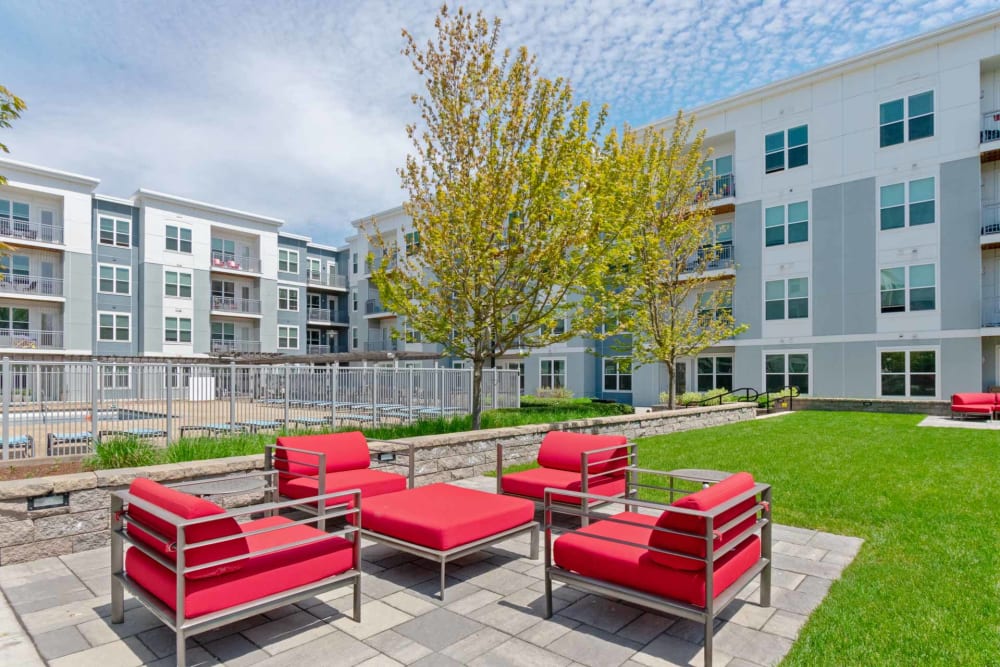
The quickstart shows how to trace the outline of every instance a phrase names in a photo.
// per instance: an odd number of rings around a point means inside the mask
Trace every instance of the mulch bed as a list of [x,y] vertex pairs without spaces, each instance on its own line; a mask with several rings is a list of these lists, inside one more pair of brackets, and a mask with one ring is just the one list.
[[15,464],[0,461],[0,481],[35,478],[56,475],[79,473],[87,470],[82,461],[76,461],[39,464],[40,463],[22,464]]

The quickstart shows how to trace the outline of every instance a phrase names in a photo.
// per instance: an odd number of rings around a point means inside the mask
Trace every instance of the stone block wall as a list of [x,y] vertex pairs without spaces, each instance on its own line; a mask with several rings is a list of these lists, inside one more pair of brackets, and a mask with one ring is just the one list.
[[794,397],[793,409],[800,410],[843,411],[918,414],[942,416],[950,415],[950,400],[913,400],[807,397]]
[[[110,492],[125,488],[138,476],[169,483],[263,469],[263,456],[258,455],[125,469],[105,470],[76,474],[0,482],[0,566],[97,548],[109,543]],[[756,415],[753,404],[727,405],[582,420],[402,439],[391,445],[372,443],[372,451],[396,451],[396,461],[386,464],[372,464],[407,475],[409,444],[413,445],[416,486],[465,478],[496,470],[496,444],[503,443],[505,466],[534,461],[543,435],[552,429],[599,434],[623,434],[631,440],[660,434],[750,420]],[[65,507],[28,511],[28,498],[68,492],[69,504]],[[229,497],[225,505],[236,506],[260,501],[259,493]]]

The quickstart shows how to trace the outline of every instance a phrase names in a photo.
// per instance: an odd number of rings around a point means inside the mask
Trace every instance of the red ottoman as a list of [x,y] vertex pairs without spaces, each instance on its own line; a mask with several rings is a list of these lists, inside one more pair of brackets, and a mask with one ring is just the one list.
[[464,488],[444,483],[438,483],[422,487],[366,498],[362,502],[361,519],[362,535],[369,539],[440,563],[441,599],[444,600],[446,563],[523,532],[531,533],[531,559],[538,559],[539,526],[534,519],[535,506],[532,501]]

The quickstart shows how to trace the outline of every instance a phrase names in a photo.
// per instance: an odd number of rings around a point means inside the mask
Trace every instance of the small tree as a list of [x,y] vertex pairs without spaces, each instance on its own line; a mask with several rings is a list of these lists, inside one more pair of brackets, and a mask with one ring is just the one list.
[[649,129],[640,136],[627,128],[618,143],[615,158],[622,185],[619,223],[624,230],[617,248],[619,270],[609,273],[608,284],[616,298],[608,303],[619,310],[618,328],[609,333],[630,332],[634,364],[663,362],[669,371],[668,406],[674,408],[676,397],[674,380],[678,358],[694,355],[747,329],[744,325],[737,325],[732,317],[731,286],[717,284],[719,279],[706,273],[724,249],[713,237],[714,225],[706,191],[699,185],[703,175],[703,132],[694,134],[694,119],[678,113],[669,137],[662,131]]
[[460,9],[453,16],[444,6],[436,20],[437,37],[422,47],[404,29],[405,51],[427,90],[412,97],[421,119],[406,128],[415,148],[400,173],[409,198],[404,208],[413,221],[409,253],[393,258],[398,239],[385,239],[375,225],[368,236],[384,258],[371,276],[386,307],[399,315],[428,342],[441,344],[447,354],[472,361],[472,428],[480,428],[482,370],[485,362],[513,349],[544,346],[592,329],[596,310],[590,307],[603,273],[603,255],[614,243],[618,231],[606,228],[603,208],[613,203],[597,137],[605,121],[603,110],[591,127],[588,103],[574,104],[570,85],[562,79],[550,80],[540,76],[533,57],[522,47],[514,53],[498,48],[500,20],[488,21],[480,12],[474,16]]
[[[23,100],[12,93],[5,86],[0,85],[0,128],[10,128],[14,120],[20,118],[20,113],[26,109],[26,105]],[[9,149],[4,143],[0,142],[0,150],[4,153],[9,153]],[[5,184],[7,182],[4,176],[0,174],[0,185]]]

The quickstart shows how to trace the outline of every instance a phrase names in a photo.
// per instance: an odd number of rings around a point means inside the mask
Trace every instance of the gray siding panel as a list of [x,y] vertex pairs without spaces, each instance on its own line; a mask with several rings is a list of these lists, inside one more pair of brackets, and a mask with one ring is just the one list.
[[734,388],[749,387],[763,391],[762,346],[741,346],[734,349]]
[[737,204],[735,213],[734,236],[734,258],[736,265],[736,276],[734,284],[733,310],[735,322],[749,325],[748,330],[741,336],[747,338],[757,338],[761,336],[762,272],[762,256],[763,238],[762,205],[760,201]]
[[812,196],[812,223],[811,228],[813,257],[812,262],[812,315],[814,335],[829,335],[842,334],[844,329],[844,312],[846,305],[844,297],[844,238],[843,185],[836,185],[814,190]]
[[939,297],[942,330],[973,329],[980,327],[981,277],[980,223],[980,162],[977,157],[940,164],[940,276]]
[[[211,349],[211,319],[203,315],[211,313],[212,279],[211,271],[207,269],[194,269],[192,277],[193,287],[192,291],[194,320],[192,324],[192,341],[194,354],[208,354]],[[160,283],[158,291],[162,294],[163,282],[162,270],[157,277],[156,282]],[[156,323],[161,330],[160,335],[162,340],[162,323]]]
[[[143,310],[148,316],[144,318],[142,330],[143,353],[163,353],[164,322],[163,301],[164,295],[163,264],[144,263],[142,280],[143,288],[142,296]],[[207,279],[208,272],[203,270],[194,270],[192,278],[193,295],[197,295],[200,289],[207,293],[209,286]],[[207,318],[195,316],[192,323],[192,338],[195,352],[204,351],[197,347],[199,330],[207,325]],[[207,310],[201,311],[196,310],[195,313],[207,313]],[[199,283],[199,272],[202,277]]]
[[260,297],[262,304],[262,317],[260,323],[260,339],[262,352],[275,352],[277,348],[277,280],[261,278],[259,282],[260,286]]
[[953,393],[981,391],[985,389],[983,381],[983,368],[982,339],[977,338],[965,338],[945,339],[941,341],[941,357],[938,361],[940,376],[938,380],[939,398],[948,399]]
[[878,393],[877,381],[878,361],[875,344],[868,341],[843,344],[843,363],[841,371],[843,379],[843,392],[838,396],[849,397],[875,397]]
[[68,349],[92,351],[97,334],[94,313],[94,296],[96,289],[93,260],[91,255],[66,251],[63,256],[63,273],[65,301],[63,315],[64,346]]
[[[843,234],[844,242],[842,247],[843,265],[843,333],[849,334],[872,333],[876,332],[876,309],[879,296],[877,292],[875,235],[876,231],[876,184],[874,179],[864,179],[843,184]],[[817,302],[814,313],[828,305]],[[825,252],[820,247],[817,252]]]

